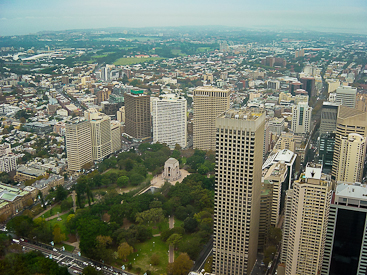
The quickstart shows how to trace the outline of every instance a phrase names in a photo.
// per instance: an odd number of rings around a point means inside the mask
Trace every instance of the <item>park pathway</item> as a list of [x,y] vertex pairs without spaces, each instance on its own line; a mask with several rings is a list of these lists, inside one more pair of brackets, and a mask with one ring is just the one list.
[[[174,247],[175,246],[171,245],[169,247],[169,263],[173,263],[174,261]],[[169,217],[169,228],[172,229],[174,228],[174,217],[173,215]]]

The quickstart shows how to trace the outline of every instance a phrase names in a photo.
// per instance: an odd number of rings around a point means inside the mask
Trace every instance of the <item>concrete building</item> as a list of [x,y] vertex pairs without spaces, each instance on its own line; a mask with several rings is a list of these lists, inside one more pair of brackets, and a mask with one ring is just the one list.
[[335,180],[338,182],[345,182],[349,183],[362,182],[364,163],[366,151],[366,138],[356,133],[352,133],[345,137],[341,138],[340,148],[339,153],[339,163],[337,172],[337,176]]
[[340,85],[340,81],[337,79],[327,79],[326,81],[328,88],[328,94],[331,93],[335,92],[338,87],[339,89]]
[[0,157],[0,171],[8,173],[12,171],[15,171],[17,166],[16,162],[18,158],[18,156],[12,154],[8,154]]
[[272,189],[270,185],[270,184],[263,183],[260,198],[260,210],[259,225],[258,246],[258,250],[263,249],[267,242],[268,234],[270,227],[271,220],[272,194]]
[[122,145],[121,126],[120,122],[116,121],[111,121],[110,125],[111,127],[111,151],[112,153],[117,151],[121,149]]
[[336,89],[336,97],[335,102],[339,104],[347,107],[354,108],[356,107],[356,100],[357,88],[355,88],[348,86],[342,86]]
[[308,107],[308,103],[304,102],[300,102],[297,106],[293,106],[292,109],[292,121],[291,128],[294,133],[308,133],[310,130],[311,125],[311,121],[312,107]]
[[187,103],[186,99],[184,99],[173,97],[166,97],[162,99],[155,98],[152,101],[152,109],[153,131],[153,142],[165,143],[172,149],[174,149],[176,144],[178,144],[183,148],[185,148],[187,144],[187,118],[186,114],[187,110]]
[[104,114],[99,112],[95,109],[89,109],[84,113],[85,117],[89,122],[91,126],[91,132],[92,152],[92,156],[93,160],[101,160],[107,156],[112,153],[111,125],[111,121],[110,117]]
[[285,275],[302,274],[319,274],[321,270],[325,241],[327,225],[327,221],[332,193],[331,181],[330,177],[322,173],[322,169],[321,165],[317,164],[308,163],[304,174],[302,174],[299,180],[294,182],[293,191],[288,198],[287,206],[292,208],[286,210],[285,225],[288,227],[283,229],[284,233],[282,245],[282,259],[285,259],[286,270]]
[[294,152],[296,151],[296,144],[297,142],[294,133],[290,132],[282,132],[274,147],[274,150],[282,150],[286,149],[291,151]]
[[256,260],[257,253],[260,211],[261,179],[261,171],[265,116],[264,111],[254,112],[248,109],[229,110],[219,115],[216,120],[216,176],[214,222],[213,267],[213,273],[218,275],[225,274],[250,274]]
[[120,123],[121,122],[125,123],[125,106],[122,106],[122,108],[121,106],[117,112],[117,119]]
[[71,124],[66,124],[65,129],[65,135],[66,147],[68,162],[68,169],[72,171],[76,171],[81,170],[83,166],[87,164],[92,163],[92,152],[91,129],[91,124],[87,121],[82,121],[78,120],[74,120]]
[[267,86],[269,89],[278,90],[280,89],[280,81],[278,80],[270,80],[267,82]]
[[364,137],[367,137],[367,113],[360,111],[356,109],[346,107],[342,105],[340,105],[338,111],[337,124],[336,129],[335,146],[334,151],[332,173],[332,178],[336,179],[339,167],[339,163],[341,147],[341,140],[345,137],[352,133],[357,133]]
[[273,133],[275,133],[280,136],[284,129],[285,125],[285,119],[283,118],[273,118],[268,121],[269,127],[269,131]]
[[125,93],[125,123],[126,127],[125,130],[127,134],[135,138],[143,139],[151,137],[151,120],[150,99],[150,95],[145,95],[143,90],[131,90],[131,93]]
[[324,253],[321,275],[367,274],[367,246],[366,242],[367,236],[367,220],[366,216],[367,212],[367,187],[358,183],[352,184],[341,184],[337,185],[336,190],[331,202],[329,214]]
[[179,161],[174,158],[169,158],[165,163],[163,172],[162,177],[167,180],[169,181],[173,181],[177,180],[181,177],[181,173],[179,169]]
[[323,105],[321,113],[320,134],[320,135],[328,133],[332,133],[336,131],[336,127],[338,108],[339,104],[335,103],[327,102],[323,102]]
[[199,87],[194,90],[193,99],[193,110],[194,114],[193,123],[193,147],[197,149],[204,150],[215,150],[215,143],[216,139],[215,134],[216,127],[215,126],[215,120],[218,115],[225,111],[229,109],[230,105],[230,91],[207,86],[203,87]]

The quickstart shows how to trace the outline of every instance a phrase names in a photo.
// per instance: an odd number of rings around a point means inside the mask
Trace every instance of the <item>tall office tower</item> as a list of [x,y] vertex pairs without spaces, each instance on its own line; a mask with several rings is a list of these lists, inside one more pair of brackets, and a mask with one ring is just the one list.
[[66,147],[68,163],[68,169],[72,171],[76,171],[81,170],[84,165],[93,162],[92,155],[91,127],[89,121],[81,121],[78,119],[72,121],[72,123],[65,125],[65,135]]
[[336,188],[335,195],[331,201],[325,245],[321,275],[367,274],[367,222],[366,214],[367,198],[365,194],[367,194],[367,187],[358,183],[353,184],[339,184]]
[[110,123],[111,129],[111,151],[113,152],[117,151],[121,149],[122,142],[121,135],[121,126],[120,122],[116,121],[111,121],[111,125]]
[[333,160],[332,173],[332,178],[336,179],[339,166],[340,153],[341,147],[341,141],[343,137],[347,137],[351,133],[355,133],[359,134],[364,137],[367,137],[367,113],[360,111],[356,109],[346,107],[342,105],[338,109],[337,124],[336,129],[335,144]]
[[131,93],[125,93],[125,117],[126,133],[135,138],[143,139],[151,137],[151,125],[150,96],[144,94],[143,90],[131,90]]
[[341,140],[339,155],[339,163],[336,180],[338,182],[345,182],[349,183],[362,182],[364,163],[366,151],[366,138],[356,133],[348,134],[348,137],[343,137]]
[[111,136],[111,128],[110,121],[111,121],[110,117],[104,114],[99,112],[95,109],[88,109],[84,114],[86,119],[90,122],[91,128],[92,150],[92,156],[93,160],[101,160],[105,157],[112,153]]
[[335,147],[335,133],[326,133],[320,135],[320,139],[318,151],[319,153],[319,163],[322,164],[323,169],[323,173],[330,173],[332,168],[334,151]]
[[174,149],[176,144],[179,144],[182,148],[186,147],[187,143],[187,119],[186,115],[187,107],[187,103],[186,99],[172,98],[167,97],[160,100],[156,97],[152,102],[152,108],[153,130],[153,142],[156,143],[156,142],[165,143],[172,149]]
[[289,91],[294,97],[296,90],[303,88],[302,87],[302,83],[300,82],[293,82],[289,84]]
[[272,196],[271,215],[271,220],[270,225],[274,227],[278,225],[279,217],[281,210],[282,191],[288,190],[288,182],[286,182],[288,175],[288,169],[287,165],[283,162],[279,162],[273,164],[266,172],[263,179],[264,183],[269,184],[271,188],[272,192]]
[[263,249],[267,242],[271,219],[271,215],[272,193],[272,189],[270,185],[270,184],[263,183],[260,198],[260,211],[259,224],[258,245],[258,250]]
[[336,89],[336,103],[347,107],[354,108],[356,107],[356,100],[357,88],[355,88],[348,86],[342,86]]
[[316,95],[315,78],[313,77],[303,77],[299,79],[302,84],[302,88],[308,93],[310,100],[313,96],[314,98]]
[[338,108],[339,104],[328,102],[323,102],[323,105],[321,115],[320,131],[320,135],[327,133],[331,133],[336,131],[336,127]]
[[[331,180],[329,176],[321,173],[322,169],[321,164],[314,164],[308,163],[304,174],[302,174],[299,180],[294,182],[292,195],[287,198],[287,203],[283,241],[284,248],[282,258],[285,259],[286,269],[286,275],[297,274],[301,275],[318,274],[321,270],[323,253],[324,251],[327,222],[331,197],[332,193]],[[290,203],[288,200],[291,200],[291,209],[289,209]]]
[[281,247],[280,262],[284,264],[287,260],[288,250],[288,244],[290,232],[290,218],[292,214],[292,207],[293,189],[289,189],[286,191],[285,200],[284,215],[284,219],[282,231],[282,238]]
[[229,110],[219,115],[216,120],[216,176],[214,222],[213,267],[213,273],[218,275],[225,274],[250,274],[256,259],[257,252],[260,210],[260,204],[262,157],[264,131],[265,113],[261,111],[256,113],[247,108],[240,110]]
[[193,147],[197,149],[204,150],[215,150],[215,128],[215,120],[218,115],[225,111],[229,109],[230,105],[230,90],[224,90],[208,86],[203,87],[199,87],[195,89],[193,97],[194,104],[193,105],[193,110],[194,114],[193,121]]
[[311,123],[311,119],[312,107],[309,107],[307,102],[301,102],[297,105],[292,107],[292,121],[291,128],[294,133],[307,133],[310,131]]

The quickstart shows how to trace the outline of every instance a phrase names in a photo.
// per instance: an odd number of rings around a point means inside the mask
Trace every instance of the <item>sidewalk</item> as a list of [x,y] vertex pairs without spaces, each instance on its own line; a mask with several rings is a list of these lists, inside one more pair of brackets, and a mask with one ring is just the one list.
[[[169,263],[173,263],[174,261],[174,249],[173,245],[170,245],[169,248]],[[169,228],[172,229],[174,228],[174,217],[173,215],[169,217]]]

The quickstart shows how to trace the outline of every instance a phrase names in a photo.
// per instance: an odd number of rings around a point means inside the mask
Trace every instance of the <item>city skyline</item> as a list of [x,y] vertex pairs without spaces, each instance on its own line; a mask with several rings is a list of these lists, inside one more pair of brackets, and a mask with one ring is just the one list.
[[240,3],[232,0],[225,3],[218,1],[206,1],[195,2],[191,0],[183,2],[173,1],[168,5],[163,1],[151,1],[141,0],[132,2],[111,0],[101,2],[93,0],[87,3],[83,1],[72,1],[52,2],[43,0],[29,1],[18,0],[14,1],[3,1],[0,5],[0,36],[33,34],[42,31],[60,31],[74,29],[85,29],[119,27],[126,28],[157,27],[200,26],[220,25],[231,27],[280,29],[291,28],[297,30],[309,30],[358,33],[365,34],[367,22],[367,4],[364,0],[340,1],[319,1],[313,0],[308,2],[284,0],[275,2],[268,0],[260,2],[244,0]]

